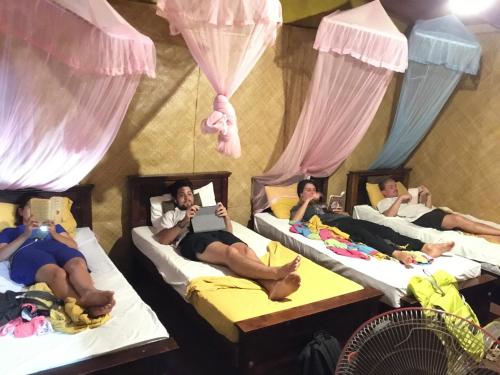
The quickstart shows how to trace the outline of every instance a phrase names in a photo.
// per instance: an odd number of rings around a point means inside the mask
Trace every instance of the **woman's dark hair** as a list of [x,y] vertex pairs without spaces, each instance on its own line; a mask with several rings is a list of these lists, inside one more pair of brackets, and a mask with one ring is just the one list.
[[316,181],[308,179],[306,179],[300,181],[297,186],[297,193],[300,197],[300,195],[303,191],[307,183],[308,184],[313,184],[315,187],[317,192],[318,190],[319,192],[319,187]]
[[194,188],[191,181],[187,179],[181,179],[183,180],[178,180],[173,183],[173,184],[169,186],[168,190],[174,200],[176,198],[178,190],[183,187],[189,187],[192,192]]
[[19,209],[24,209],[24,208],[29,202],[32,198],[42,198],[41,196],[36,194],[31,193],[27,193],[22,195],[17,199],[16,204],[18,208],[18,210],[16,210],[16,223],[17,225],[22,224],[23,219],[21,215],[19,213]]

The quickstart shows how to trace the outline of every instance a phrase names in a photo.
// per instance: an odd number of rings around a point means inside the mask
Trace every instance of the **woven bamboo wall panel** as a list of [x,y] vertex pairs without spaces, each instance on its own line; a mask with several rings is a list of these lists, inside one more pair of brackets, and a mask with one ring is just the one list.
[[407,165],[413,169],[410,181],[412,185],[426,184],[432,192],[434,204],[446,206],[458,211],[468,213],[489,220],[500,222],[500,212],[498,202],[500,195],[500,32],[476,35],[483,49],[480,77],[472,78],[464,77],[430,132],[411,158]]

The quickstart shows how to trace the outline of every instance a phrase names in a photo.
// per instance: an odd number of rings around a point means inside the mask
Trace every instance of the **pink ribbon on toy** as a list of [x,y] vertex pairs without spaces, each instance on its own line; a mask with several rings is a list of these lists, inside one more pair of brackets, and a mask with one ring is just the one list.
[[213,105],[214,110],[207,118],[202,121],[201,128],[203,133],[213,133],[218,132],[218,141],[217,150],[221,153],[237,158],[241,156],[241,147],[238,132],[236,114],[234,108],[227,97],[221,94],[220,94],[215,97]]

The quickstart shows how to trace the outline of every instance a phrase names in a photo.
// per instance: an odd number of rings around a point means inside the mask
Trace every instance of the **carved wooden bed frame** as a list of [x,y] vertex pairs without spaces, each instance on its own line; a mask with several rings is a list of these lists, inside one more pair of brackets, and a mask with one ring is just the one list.
[[[171,338],[166,338],[162,339],[157,339],[144,343],[100,355],[96,357],[84,360],[74,363],[42,371],[38,374],[81,374],[94,372],[125,364],[172,351],[178,348],[177,343]],[[35,189],[0,190],[0,202],[15,203],[23,196],[27,194],[31,194],[46,198],[53,196],[60,196],[69,197],[73,202],[71,211],[79,227],[88,227],[92,228],[92,197],[91,195],[94,185],[87,184],[73,187],[66,191],[62,192],[51,192]]]
[[[150,285],[143,293],[150,294],[151,304],[166,325],[183,347],[195,350],[196,356],[206,352],[213,362],[215,357],[221,358],[228,371],[239,373],[283,373],[286,368],[296,364],[294,361],[300,351],[311,338],[313,333],[320,329],[327,329],[341,340],[347,339],[357,326],[376,312],[376,305],[381,293],[374,289],[366,289],[291,309],[241,321],[236,323],[239,333],[239,342],[235,344],[216,332],[171,286],[164,282],[153,263],[132,244],[134,254],[142,266],[141,277],[149,279]],[[214,172],[212,173],[178,174],[155,176],[128,176],[128,190],[130,202],[130,230],[135,227],[150,225],[150,197],[164,194],[168,185],[181,178],[189,178],[196,189],[213,181],[216,200],[227,206],[229,172]]]
[[[406,186],[408,186],[411,169],[407,168],[400,168],[398,169],[385,169],[354,171],[350,171],[347,176],[346,211],[352,214],[354,206],[365,204],[371,205],[366,190],[366,182],[377,183],[387,177],[393,177],[396,181],[400,181]],[[473,308],[482,323],[486,322],[489,318],[490,302],[492,293],[499,294],[499,280],[494,275],[484,272],[480,276],[459,283],[459,288],[462,294],[466,297],[467,301]],[[408,296],[401,298],[401,303],[402,307],[417,306],[418,304],[414,298]]]

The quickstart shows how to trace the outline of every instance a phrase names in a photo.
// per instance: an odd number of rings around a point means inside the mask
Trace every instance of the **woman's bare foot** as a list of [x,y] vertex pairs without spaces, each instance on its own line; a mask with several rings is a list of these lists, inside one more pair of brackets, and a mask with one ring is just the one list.
[[454,242],[448,242],[444,243],[426,244],[422,247],[422,252],[434,258],[436,258],[440,256],[445,252],[449,251],[453,248],[454,244]]
[[299,254],[293,261],[277,268],[277,280],[285,279],[288,275],[297,270],[300,264],[301,258]]
[[406,266],[412,265],[414,262],[414,258],[409,254],[399,250],[395,250],[392,254],[392,256],[398,260]]
[[87,310],[92,317],[97,317],[109,313],[112,309],[115,304],[114,296],[114,292],[110,291],[103,291],[95,289],[91,289],[81,295],[80,299],[78,301],[79,304]]
[[301,279],[299,273],[292,272],[282,279],[275,282],[274,286],[269,292],[269,299],[276,301],[281,300],[288,296],[297,290],[300,286]]

